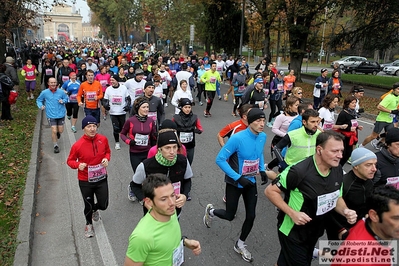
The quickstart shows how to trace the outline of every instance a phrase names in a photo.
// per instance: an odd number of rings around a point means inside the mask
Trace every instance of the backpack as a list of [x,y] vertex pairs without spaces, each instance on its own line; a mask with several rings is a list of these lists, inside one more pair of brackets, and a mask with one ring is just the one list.
[[13,90],[14,85],[10,78],[6,75],[2,73],[0,73],[0,102],[6,101],[8,98],[11,90]]

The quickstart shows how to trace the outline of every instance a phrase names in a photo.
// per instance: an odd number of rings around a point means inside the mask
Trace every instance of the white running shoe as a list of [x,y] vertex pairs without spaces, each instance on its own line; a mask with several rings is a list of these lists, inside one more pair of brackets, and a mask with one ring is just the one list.
[[85,237],[89,238],[94,237],[95,233],[94,234],[94,229],[92,224],[88,224],[87,226],[86,224],[85,231]]
[[203,218],[204,225],[208,228],[212,227],[211,226],[212,217],[210,213],[210,212],[213,208],[213,205],[212,204],[208,204],[205,209],[205,214]]
[[247,262],[252,262],[253,260],[252,254],[247,250],[246,245],[245,245],[241,248],[238,247],[237,242],[236,243],[234,246],[234,251],[238,253],[239,254],[241,254],[243,260]]
[[98,210],[92,213],[92,220],[96,222],[99,221],[100,217],[99,215],[99,211]]
[[133,192],[130,187],[130,183],[128,186],[128,198],[129,200],[134,202],[135,200],[136,202],[137,198]]
[[121,148],[120,144],[118,141],[115,145],[115,149],[118,150],[122,149]]

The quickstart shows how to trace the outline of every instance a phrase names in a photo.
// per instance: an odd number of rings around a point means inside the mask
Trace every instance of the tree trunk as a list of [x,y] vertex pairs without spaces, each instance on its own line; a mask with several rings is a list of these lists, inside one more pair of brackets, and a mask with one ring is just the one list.
[[303,62],[303,58],[305,53],[306,47],[309,31],[303,29],[309,29],[310,27],[307,21],[312,21],[308,18],[302,17],[296,17],[296,23],[294,23],[294,16],[288,17],[289,28],[288,26],[290,49],[290,69],[294,70],[296,74],[298,81],[301,81],[301,67]]

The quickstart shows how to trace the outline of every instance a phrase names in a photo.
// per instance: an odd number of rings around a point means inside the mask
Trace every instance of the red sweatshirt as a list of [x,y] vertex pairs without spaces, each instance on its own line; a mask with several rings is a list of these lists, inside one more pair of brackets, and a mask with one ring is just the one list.
[[[78,180],[84,181],[88,181],[88,168],[99,165],[105,157],[110,162],[111,151],[109,146],[108,139],[103,135],[97,134],[92,138],[86,135],[84,135],[72,145],[69,156],[68,155],[67,164],[73,169],[78,169]],[[88,165],[83,171],[79,170],[78,168],[80,163],[85,163]]]

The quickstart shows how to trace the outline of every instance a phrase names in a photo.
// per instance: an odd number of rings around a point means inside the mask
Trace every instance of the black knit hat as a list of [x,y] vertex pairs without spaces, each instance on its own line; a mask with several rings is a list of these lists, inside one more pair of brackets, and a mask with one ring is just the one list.
[[166,131],[158,134],[157,147],[159,148],[169,144],[177,144],[179,147],[179,144],[176,133],[173,131]]
[[192,103],[190,99],[186,98],[181,98],[179,101],[179,102],[178,106],[181,107],[182,107],[186,105],[192,105]]
[[253,108],[248,112],[247,117],[248,124],[250,124],[258,119],[263,118],[265,118],[265,115],[263,111],[258,108]]

